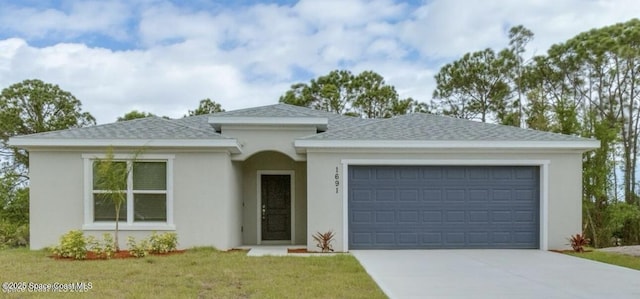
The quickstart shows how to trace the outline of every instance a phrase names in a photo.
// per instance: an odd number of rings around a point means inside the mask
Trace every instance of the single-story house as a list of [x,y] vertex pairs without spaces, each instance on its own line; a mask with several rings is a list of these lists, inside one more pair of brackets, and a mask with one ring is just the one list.
[[355,249],[474,248],[517,248],[552,249],[567,248],[568,236],[581,232],[582,154],[599,146],[598,140],[419,113],[384,119],[363,119],[283,104],[275,105],[176,119],[152,117],[89,127],[12,137],[9,144],[29,150],[30,156],[30,227],[31,249],[55,245],[62,234],[77,229],[99,236],[113,230],[115,215],[112,206],[95,195],[103,192],[95,182],[95,159],[104,158],[108,148],[113,147],[116,160],[133,168],[127,179],[127,199],[120,217],[121,241],[127,236],[144,237],[154,231],[172,231],[177,233],[181,247],[212,246],[224,250],[244,245],[287,244],[306,246],[310,250],[317,250],[312,234],[331,231],[336,234],[333,244],[336,251]]

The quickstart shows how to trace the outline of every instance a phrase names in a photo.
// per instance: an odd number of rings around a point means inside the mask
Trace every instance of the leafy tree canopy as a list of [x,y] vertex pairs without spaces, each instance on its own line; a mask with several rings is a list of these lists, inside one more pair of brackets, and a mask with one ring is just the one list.
[[372,71],[365,71],[355,75],[347,70],[334,70],[328,74],[312,80],[308,83],[296,83],[280,97],[280,102],[300,106],[342,114],[370,118],[385,118],[417,111],[425,112],[427,108],[425,104],[417,102],[411,98],[401,99],[393,86],[387,84],[382,76]]
[[151,113],[134,110],[130,111],[131,112],[126,113],[121,117],[117,117],[117,122],[125,121],[142,118],[157,116]]
[[189,110],[188,112],[188,116],[191,116],[208,114],[220,112],[224,112],[225,111],[220,104],[208,98],[205,98],[199,102],[199,107],[194,110]]
[[[81,111],[81,102],[69,92],[62,89],[58,86],[35,79],[31,79],[14,84],[2,90],[0,94],[0,135],[3,147],[7,149],[7,141],[12,136],[29,134],[87,126],[95,124],[95,119],[90,113]],[[28,166],[28,152],[21,150],[13,149],[15,162],[19,166]]]

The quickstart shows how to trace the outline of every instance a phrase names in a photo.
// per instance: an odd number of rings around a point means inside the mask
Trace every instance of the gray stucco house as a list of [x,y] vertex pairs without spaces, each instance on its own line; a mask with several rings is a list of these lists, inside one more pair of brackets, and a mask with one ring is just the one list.
[[[121,234],[142,237],[153,231],[174,231],[178,233],[181,247],[214,246],[223,250],[243,245],[268,244],[295,244],[316,250],[311,234],[333,230],[336,234],[334,250],[381,248],[395,249],[416,248],[525,248],[554,249],[566,247],[567,237],[581,231],[581,153],[599,147],[597,140],[425,114],[413,114],[387,119],[361,119],[282,104],[266,106],[172,120],[154,117],[96,126],[15,137],[9,140],[11,145],[27,149],[30,153],[30,196],[31,248],[36,249],[55,244],[63,233],[77,228],[96,236],[113,229],[115,216],[108,204],[95,197],[102,191],[94,182],[94,162],[113,145],[118,160],[133,165],[127,183],[127,204],[121,216]],[[142,147],[143,151],[134,162],[131,156]]]

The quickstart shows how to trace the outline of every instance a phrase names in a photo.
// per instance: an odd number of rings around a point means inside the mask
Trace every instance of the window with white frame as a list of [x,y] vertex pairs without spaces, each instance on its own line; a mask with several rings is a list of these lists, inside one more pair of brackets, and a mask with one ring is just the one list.
[[[135,161],[117,157],[112,163],[112,169],[121,171],[126,174],[119,186],[122,195],[125,200],[121,206],[118,219],[121,223],[132,227],[159,224],[172,224],[172,204],[171,183],[172,159],[146,158],[136,158]],[[88,198],[85,202],[89,209],[85,208],[85,224],[93,225],[112,224],[115,220],[115,206],[110,194],[102,183],[98,169],[100,163],[105,163],[96,157],[92,159],[85,157],[86,169],[91,177],[84,181],[90,185],[87,189]]]

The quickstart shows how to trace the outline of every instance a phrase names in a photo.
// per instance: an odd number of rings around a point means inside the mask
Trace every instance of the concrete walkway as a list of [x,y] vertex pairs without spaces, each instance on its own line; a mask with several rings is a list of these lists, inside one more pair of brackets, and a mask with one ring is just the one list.
[[551,252],[536,250],[354,250],[350,252],[360,261],[366,270],[390,298],[536,298],[602,298],[609,299],[640,298],[640,271],[625,268]]
[[261,257],[262,256],[294,256],[298,257],[321,256],[334,256],[341,253],[288,253],[288,249],[306,249],[306,245],[248,245],[238,247],[238,249],[249,249],[247,256]]

